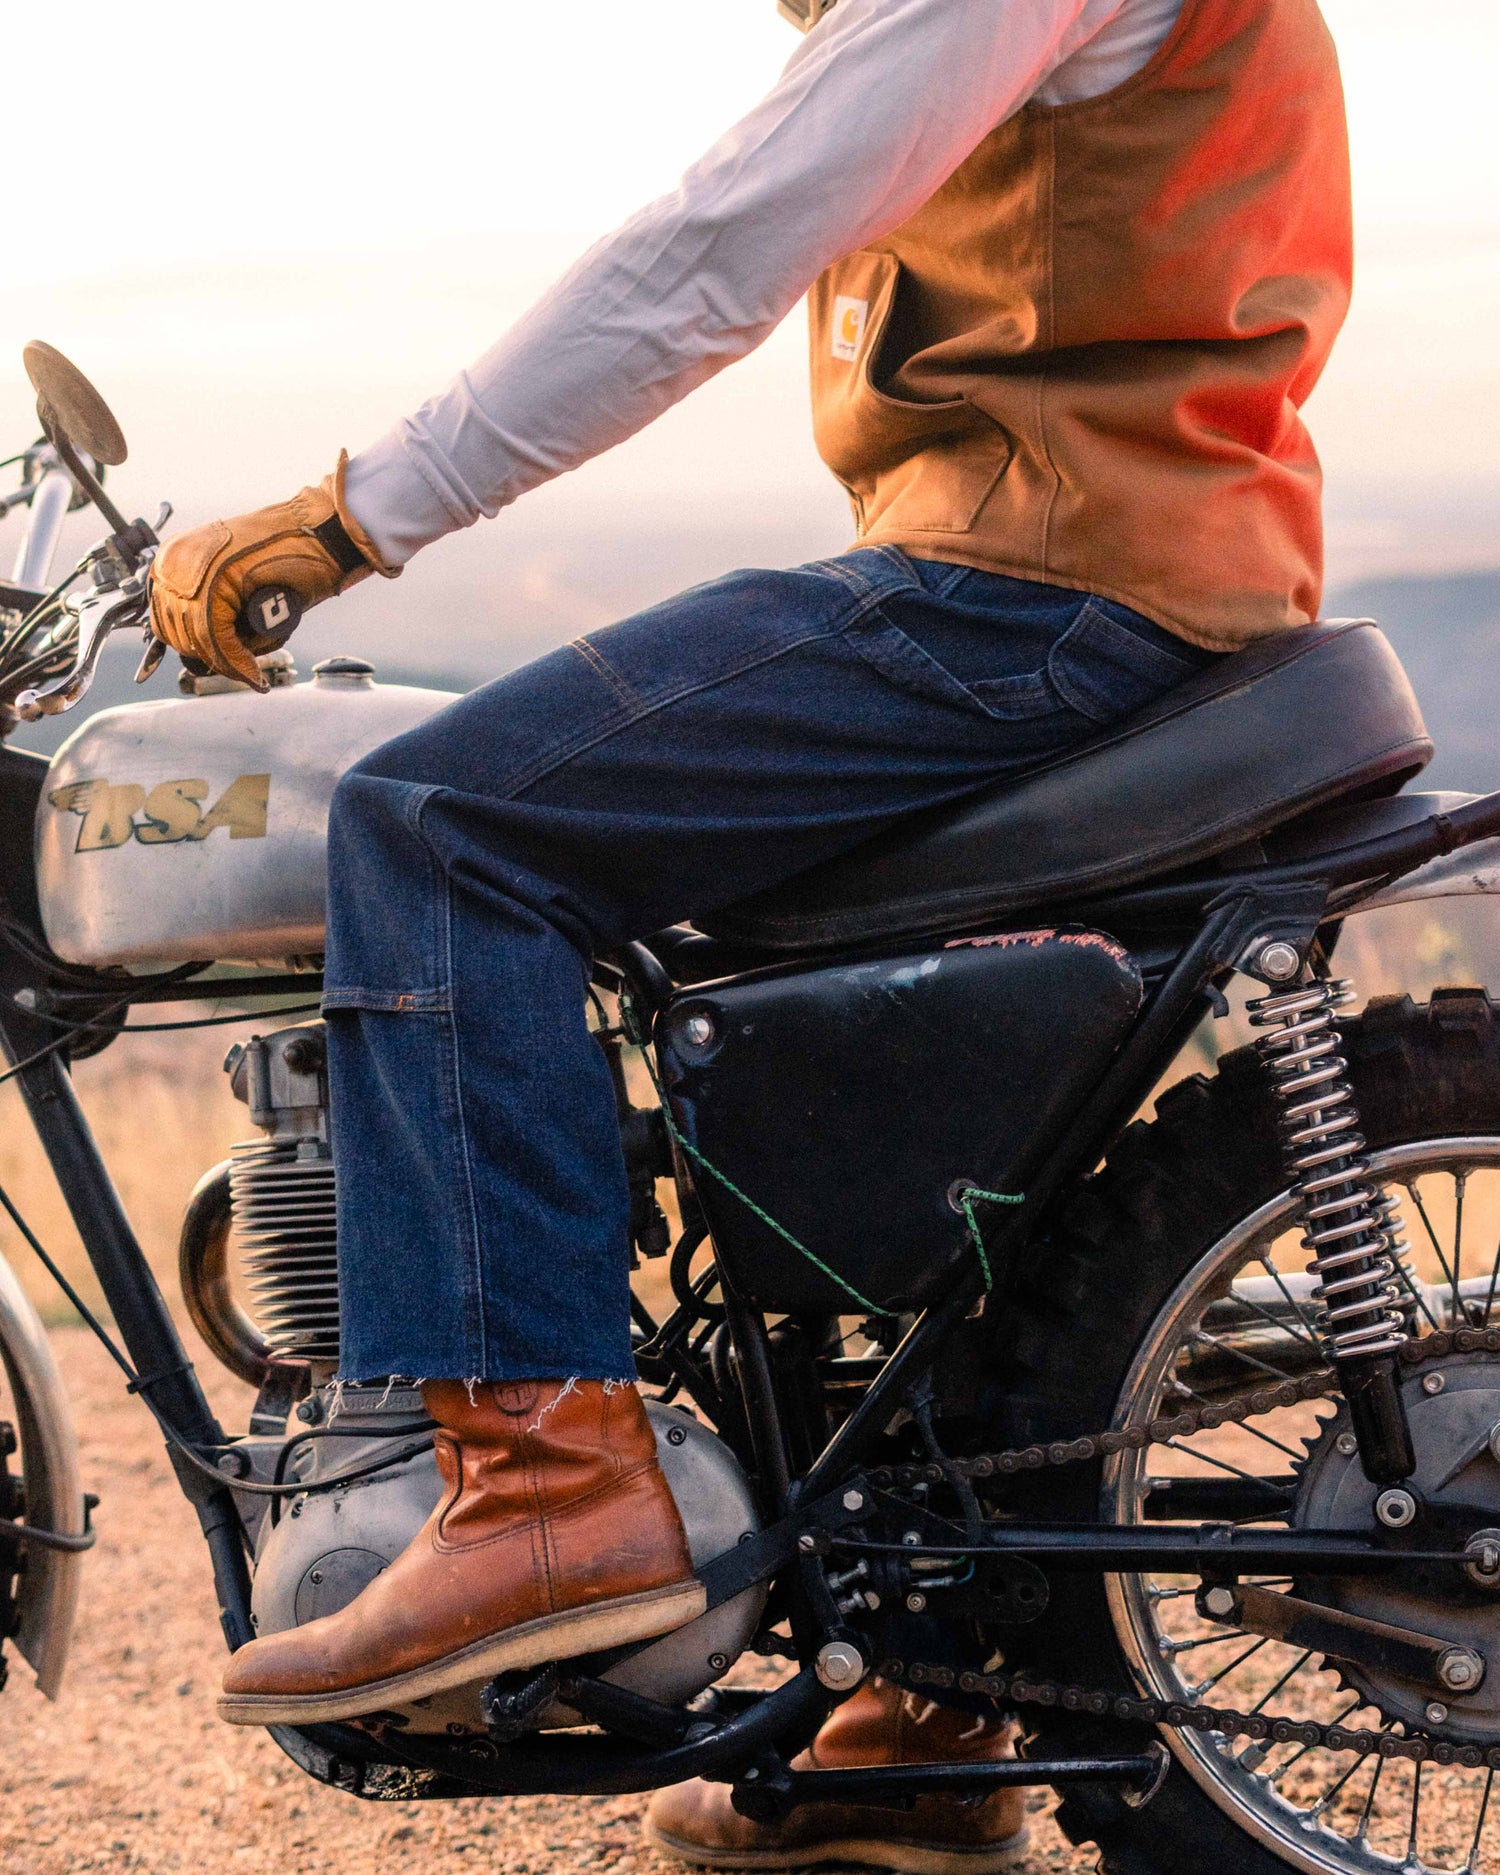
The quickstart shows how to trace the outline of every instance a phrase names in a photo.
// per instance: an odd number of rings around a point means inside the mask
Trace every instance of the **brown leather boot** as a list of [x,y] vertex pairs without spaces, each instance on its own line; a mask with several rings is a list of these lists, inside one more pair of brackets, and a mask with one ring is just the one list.
[[[1027,1853],[1024,1789],[1004,1789],[978,1801],[942,1796],[920,1798],[909,1811],[850,1804],[817,1803],[801,1806],[779,1825],[756,1824],[734,1811],[726,1785],[695,1780],[657,1792],[648,1809],[643,1827],[649,1843],[686,1861],[721,1869],[798,1868],[828,1862],[870,1865],[920,1875],[979,1875],[1009,1867]],[[1011,1727],[933,1705],[878,1679],[872,1679],[834,1711],[796,1767],[827,1769],[902,1763],[987,1761],[1013,1756]]]
[[423,1385],[424,1403],[441,1428],[434,1441],[446,1496],[408,1547],[344,1609],[297,1628],[256,1640],[233,1655],[224,1678],[219,1714],[238,1724],[301,1724],[364,1715],[498,1674],[654,1637],[696,1618],[707,1598],[693,1575],[680,1516],[657,1461],[654,1434],[634,1386],[581,1381],[476,1384],[440,1380]]

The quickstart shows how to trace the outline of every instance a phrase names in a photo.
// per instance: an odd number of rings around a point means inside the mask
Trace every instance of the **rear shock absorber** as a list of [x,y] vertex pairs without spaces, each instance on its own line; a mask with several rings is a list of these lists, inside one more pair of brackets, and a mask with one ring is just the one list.
[[1349,980],[1309,979],[1248,1004],[1250,1021],[1263,1032],[1256,1044],[1280,1106],[1279,1129],[1284,1165],[1298,1203],[1320,1313],[1316,1329],[1345,1394],[1365,1473],[1377,1487],[1410,1477],[1416,1465],[1399,1380],[1398,1350],[1409,1339],[1407,1307],[1416,1285],[1404,1263],[1400,1216],[1389,1195],[1373,1184],[1335,1012],[1354,998]]

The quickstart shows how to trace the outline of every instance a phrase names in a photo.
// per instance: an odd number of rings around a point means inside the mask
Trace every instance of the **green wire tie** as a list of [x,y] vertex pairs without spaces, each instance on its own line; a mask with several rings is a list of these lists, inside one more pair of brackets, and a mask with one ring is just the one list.
[[1024,1202],[1024,1194],[1008,1194],[988,1191],[973,1185],[965,1185],[959,1197],[960,1208],[967,1222],[972,1242],[982,1270],[986,1293],[993,1292],[993,1276],[982,1234],[974,1213],[974,1205],[977,1200],[998,1205],[1016,1205]]
[[[681,1150],[814,1267],[872,1315],[887,1315],[890,1310],[872,1302],[798,1239],[727,1176],[681,1133],[671,1112],[670,1105],[648,1048],[642,1045],[642,1056],[661,1104],[661,1110],[668,1133]],[[959,1201],[982,1270],[986,1294],[993,1291],[993,1277],[984,1241],[972,1207],[977,1200],[1008,1206],[1024,1202],[1024,1195],[995,1193],[970,1185],[965,1186]]]

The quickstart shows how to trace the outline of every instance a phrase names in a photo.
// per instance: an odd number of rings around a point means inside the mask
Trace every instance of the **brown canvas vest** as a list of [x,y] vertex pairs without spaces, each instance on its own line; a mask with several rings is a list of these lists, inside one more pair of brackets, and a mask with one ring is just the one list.
[[1030,104],[994,131],[917,214],[884,240],[835,264],[811,293],[814,426],[821,455],[851,493],[862,545],[896,544],[910,553],[1089,592],[1125,603],[1199,645],[1222,650],[1317,617],[1322,581],[1321,474],[1299,411],[1321,371],[1348,306],[1352,253],[1347,137],[1336,54],[1315,0],[1187,0],[1170,36],[1140,73],[1098,99],[1056,107]]

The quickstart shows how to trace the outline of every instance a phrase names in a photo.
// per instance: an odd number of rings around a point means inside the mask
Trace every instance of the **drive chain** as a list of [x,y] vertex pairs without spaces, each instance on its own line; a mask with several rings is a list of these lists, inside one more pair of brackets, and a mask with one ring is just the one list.
[[[1285,1743],[1425,1763],[1500,1770],[1500,1743],[1486,1748],[1446,1739],[1438,1731],[1405,1735],[1182,1702],[1122,1695],[1104,1688],[1052,1682],[1026,1673],[976,1673],[892,1657],[876,1668],[881,1676],[916,1693],[950,1690],[991,1699],[1010,1707],[1041,1706],[1146,1725],[1198,1731],[1270,1745]],[[949,1461],[952,1468],[971,1480],[1084,1461],[1128,1450],[1137,1450],[1336,1392],[1338,1376],[1326,1370],[1136,1426],[1064,1441]],[[1413,1367],[1466,1352],[1500,1354],[1500,1327],[1437,1332],[1406,1344],[1399,1355],[1403,1365]],[[933,1463],[889,1467],[871,1474],[872,1484],[889,1488],[942,1482],[945,1471]]]

